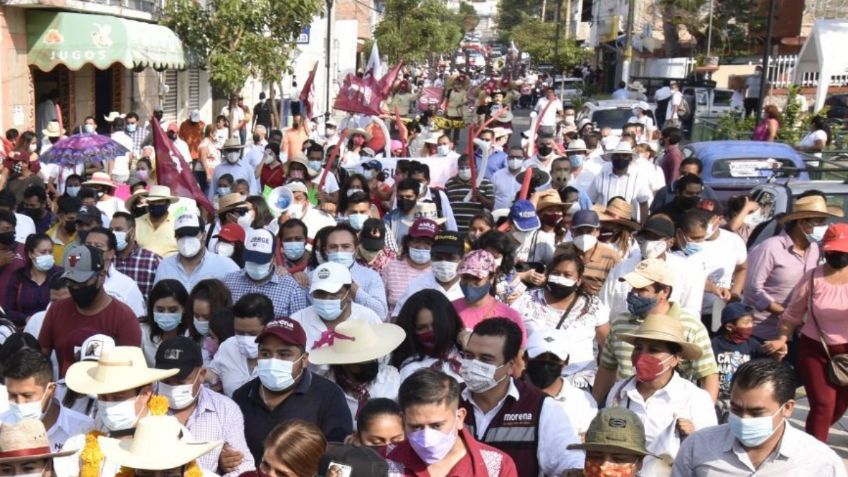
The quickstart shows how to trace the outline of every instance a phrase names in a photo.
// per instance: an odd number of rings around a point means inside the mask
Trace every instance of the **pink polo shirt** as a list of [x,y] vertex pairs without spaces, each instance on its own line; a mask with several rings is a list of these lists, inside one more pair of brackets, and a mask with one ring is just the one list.
[[452,302],[453,306],[459,315],[463,325],[467,329],[473,329],[476,324],[486,319],[498,317],[506,318],[518,325],[522,332],[522,348],[526,347],[527,334],[522,316],[514,309],[490,296],[486,297],[484,305],[479,307],[470,307],[464,297]]
[[827,282],[823,275],[823,267],[819,266],[805,274],[793,291],[789,305],[781,316],[781,320],[797,326],[803,323],[801,334],[819,342],[819,334],[811,316],[807,315],[810,301],[810,276],[814,273],[813,300],[813,313],[824,334],[825,341],[830,345],[844,344],[848,342],[848,326],[846,326],[846,310],[848,310],[848,284],[834,285]]

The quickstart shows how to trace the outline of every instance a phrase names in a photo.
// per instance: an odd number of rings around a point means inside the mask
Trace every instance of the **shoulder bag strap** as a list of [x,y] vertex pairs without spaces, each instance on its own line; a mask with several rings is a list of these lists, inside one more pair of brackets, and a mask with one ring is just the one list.
[[816,272],[815,273],[815,269],[811,275],[809,290],[808,310],[809,316],[812,320],[814,325],[816,328],[819,335],[819,338],[822,344],[828,359],[832,358],[831,357],[828,347],[825,341],[823,332],[818,323],[814,313],[813,308],[814,277]]
[[575,297],[573,301],[569,305],[563,313],[555,329],[559,330],[565,320],[572,310],[575,305],[582,295],[575,291]]

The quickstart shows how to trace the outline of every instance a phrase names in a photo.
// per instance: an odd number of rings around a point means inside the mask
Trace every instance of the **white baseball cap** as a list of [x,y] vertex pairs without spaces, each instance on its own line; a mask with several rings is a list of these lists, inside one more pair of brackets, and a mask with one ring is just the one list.
[[201,121],[201,116],[199,110],[192,110],[190,114],[190,118],[191,122],[195,122],[196,123]]
[[568,360],[569,354],[568,350],[569,346],[569,337],[567,332],[563,330],[551,329],[542,329],[532,332],[529,336],[527,342],[527,352],[530,359],[533,359],[545,353],[549,353],[553,354],[562,361]]
[[270,262],[273,257],[274,247],[274,237],[272,233],[265,229],[248,229],[245,244],[245,250],[244,257],[245,261],[260,264],[264,264]]
[[174,229],[178,236],[195,236],[201,231],[202,227],[199,216],[190,212],[185,212],[177,217],[174,224]]
[[351,285],[352,281],[350,270],[346,267],[340,264],[332,262],[327,262],[316,268],[312,274],[312,281],[309,292],[311,294],[318,290],[324,291],[330,293],[337,293],[344,285]]
[[113,349],[116,345],[115,340],[110,336],[102,334],[96,334],[89,337],[84,341],[79,349],[79,357],[78,361],[98,361],[102,352],[107,349]]

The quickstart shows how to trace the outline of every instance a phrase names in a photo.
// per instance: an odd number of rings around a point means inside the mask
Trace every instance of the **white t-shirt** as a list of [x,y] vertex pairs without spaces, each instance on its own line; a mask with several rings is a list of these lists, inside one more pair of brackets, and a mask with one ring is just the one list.
[[641,140],[649,140],[649,132],[654,129],[654,122],[652,118],[646,114],[641,117],[632,116],[628,119],[628,123],[638,123],[643,125],[643,135],[636,139]]
[[555,233],[547,233],[539,229],[534,231],[524,232],[516,232],[523,236],[521,244],[515,252],[516,262],[541,262],[548,265],[553,259],[555,247]]
[[679,107],[683,101],[683,97],[682,93],[678,91],[674,91],[667,105],[666,118],[667,121],[673,118],[673,107]]
[[[826,144],[828,138],[826,132],[822,130],[817,130],[809,133],[803,138],[799,144],[800,147],[804,148],[808,148],[815,147],[817,141],[821,141]],[[820,156],[820,153],[815,153],[819,156]]]
[[648,178],[651,191],[655,193],[666,186],[665,176],[662,170],[662,168],[650,160],[645,158],[640,157],[635,160],[634,164],[641,169]]
[[128,276],[120,272],[112,264],[105,281],[103,287],[107,294],[130,307],[131,310],[139,317],[146,315],[146,309],[144,299],[136,282]]
[[57,193],[61,195],[65,193],[65,181],[67,177],[74,174],[82,176],[84,170],[84,166],[81,162],[72,166],[63,166],[53,163],[55,164],[49,164],[45,167],[48,178],[54,180],[54,184],[57,190]]
[[573,427],[578,434],[582,434],[587,432],[589,425],[598,412],[597,404],[590,393],[567,382],[564,378],[561,390],[554,398],[564,409]]
[[[563,112],[563,105],[559,99],[554,99],[551,105],[545,112],[544,116],[540,117],[539,121],[541,126],[547,126],[551,127],[556,126],[557,120],[557,114]],[[543,97],[539,99],[534,109],[537,114],[542,114],[542,113],[549,101],[548,99]]]
[[[709,280],[720,287],[729,289],[731,287],[733,274],[737,266],[743,264],[747,261],[747,251],[746,244],[738,234],[720,228],[718,237],[712,241],[705,241],[703,251],[695,256],[700,255],[705,264],[705,268],[709,275]],[[702,313],[711,313],[713,303],[718,298],[714,294],[705,292],[703,298]]]
[[15,238],[16,242],[24,244],[28,236],[36,233],[36,230],[34,222],[29,216],[15,212],[16,221],[15,232]]

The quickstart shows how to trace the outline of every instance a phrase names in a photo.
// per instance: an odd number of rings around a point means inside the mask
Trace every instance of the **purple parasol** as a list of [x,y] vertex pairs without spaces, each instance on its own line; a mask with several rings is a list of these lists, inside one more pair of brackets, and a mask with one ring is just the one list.
[[80,164],[87,160],[98,165],[105,160],[110,160],[128,153],[128,149],[112,139],[108,136],[97,134],[75,134],[57,142],[45,153],[41,157],[42,162],[71,166]]

